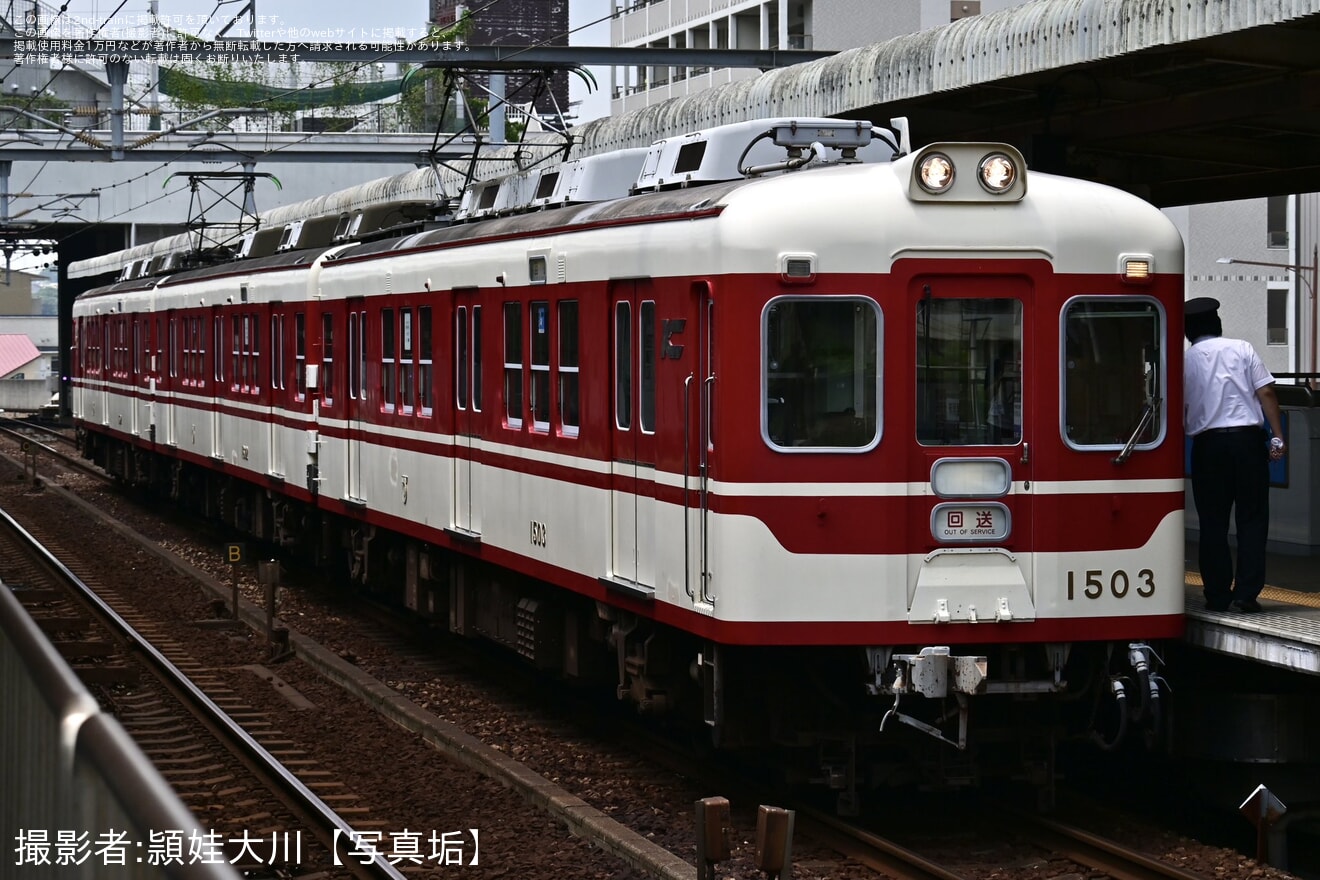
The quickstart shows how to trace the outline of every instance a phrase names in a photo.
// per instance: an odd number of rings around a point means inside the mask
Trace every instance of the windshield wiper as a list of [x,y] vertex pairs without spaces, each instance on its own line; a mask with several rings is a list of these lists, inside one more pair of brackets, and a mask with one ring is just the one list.
[[1145,404],[1140,418],[1134,430],[1119,455],[1112,459],[1112,464],[1121,465],[1130,457],[1140,436],[1153,419],[1155,412],[1161,401],[1159,398],[1151,398]]

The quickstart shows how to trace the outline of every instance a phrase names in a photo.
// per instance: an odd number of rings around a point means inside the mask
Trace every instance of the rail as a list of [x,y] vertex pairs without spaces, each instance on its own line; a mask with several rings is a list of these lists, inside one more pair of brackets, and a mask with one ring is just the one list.
[[[121,726],[100,707],[7,586],[0,587],[0,685],[5,695],[6,711],[0,715],[0,737],[6,744],[0,764],[0,828],[53,835],[52,829],[83,829],[92,834],[113,828],[134,831],[142,841],[155,829],[195,830],[197,821]],[[226,863],[193,862],[181,865],[153,865],[142,859],[117,867],[116,876],[136,880],[237,880],[239,874]],[[79,864],[57,864],[53,857],[50,864],[30,865],[31,877],[96,878],[103,867],[90,858]],[[11,518],[0,512],[7,525],[18,528]]]
[[[350,873],[364,880],[403,880],[403,876],[380,851],[371,853],[369,862],[352,850],[356,839],[353,828],[217,705],[180,670],[6,512],[0,510],[0,526],[10,531],[50,570],[71,587],[115,636],[130,645],[138,657],[180,701],[192,708],[203,725],[238,757],[273,791],[280,792],[285,803],[298,818],[306,824],[328,849],[339,854]],[[233,878],[237,874],[218,874],[178,875],[187,878]],[[193,828],[196,822],[189,817],[185,824],[146,826],[150,828],[172,827]]]

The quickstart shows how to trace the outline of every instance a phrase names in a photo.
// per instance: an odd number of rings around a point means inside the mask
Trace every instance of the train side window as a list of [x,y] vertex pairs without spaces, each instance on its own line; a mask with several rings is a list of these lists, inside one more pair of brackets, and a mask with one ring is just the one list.
[[415,362],[416,355],[413,319],[413,309],[404,307],[399,314],[400,319],[399,336],[400,349],[399,368],[399,382],[402,399],[401,404],[404,414],[412,414],[416,408]]
[[199,378],[195,368],[195,350],[194,323],[196,319],[191,317],[186,317],[181,320],[182,376],[184,384],[191,386],[196,384]]
[[1062,326],[1062,431],[1065,442],[1072,447],[1122,448],[1135,434],[1136,448],[1148,448],[1158,443],[1164,431],[1167,369],[1163,347],[1164,317],[1155,300],[1078,297],[1064,307]]
[[381,381],[382,406],[385,412],[394,412],[396,397],[396,330],[394,309],[383,309],[381,315],[382,344],[381,361]]
[[270,341],[271,351],[271,389],[277,392],[283,391],[285,387],[285,352],[284,319],[283,314],[271,315]]
[[327,313],[322,315],[322,362],[320,372],[322,405],[327,406],[333,405],[334,371],[334,325],[333,314]]
[[218,393],[223,377],[224,350],[223,341],[223,318],[217,313],[212,316],[211,327],[213,362],[213,381],[215,385],[215,393]]
[[472,408],[475,413],[482,410],[483,403],[482,332],[482,307],[474,304],[471,317],[472,325]]
[[558,395],[560,425],[565,436],[577,436],[579,431],[579,351],[578,302],[574,300],[566,300],[558,302]]
[[[354,400],[367,401],[367,311],[360,310],[348,312],[348,396]],[[389,409],[393,409],[393,398],[388,401]]]
[[640,378],[639,397],[639,420],[641,430],[645,433],[655,433],[656,341],[655,312],[655,301],[647,300],[641,303],[639,319],[639,337],[638,341]]
[[530,304],[529,312],[531,385],[530,390],[530,405],[534,429],[548,432],[551,407],[550,356],[551,340],[550,313],[547,301],[535,301]]
[[615,307],[615,419],[617,428],[628,431],[631,427],[632,415],[631,392],[632,374],[631,305],[625,301],[618,301]]
[[132,368],[135,375],[141,375],[141,347],[142,323],[135,319],[133,323],[132,357],[133,363]]
[[260,360],[261,354],[259,314],[250,314],[245,321],[245,332],[250,333],[250,337],[246,341],[247,356],[249,361],[248,374],[250,392],[257,395],[260,391]]
[[455,405],[460,410],[468,408],[468,390],[470,386],[469,367],[469,323],[467,306],[459,306],[455,313],[455,377],[456,381],[455,396]]
[[233,315],[230,320],[231,332],[231,363],[230,380],[232,389],[237,390],[243,383],[245,376],[241,371],[242,364],[240,363],[241,347],[240,341],[241,337],[240,319],[238,315]]
[[169,338],[170,342],[169,361],[169,374],[171,378],[179,378],[178,347],[177,340],[181,332],[180,325],[180,320],[176,317],[169,318]]
[[306,315],[298,312],[295,316],[294,326],[295,330],[295,350],[294,357],[296,400],[301,403],[305,398],[307,389],[306,374],[307,347],[306,342]]
[[868,299],[844,296],[777,298],[768,303],[762,318],[762,435],[768,446],[781,451],[843,450],[861,452],[873,448],[879,440],[880,387],[880,315],[876,304]]
[[522,327],[521,316],[521,302],[505,302],[504,307],[504,389],[506,413],[506,422],[509,427],[518,428],[522,427],[523,397]]
[[183,376],[186,384],[195,385],[199,383],[201,378],[196,359],[197,344],[196,333],[196,317],[184,317],[182,321],[182,344]]
[[924,298],[918,304],[915,329],[917,442],[929,446],[972,445],[1017,445],[1022,439],[1023,306],[1021,300],[1006,298]]
[[418,308],[418,333],[419,339],[418,360],[418,376],[421,414],[426,417],[432,414],[434,407],[434,380],[432,324],[432,307],[424,306]]

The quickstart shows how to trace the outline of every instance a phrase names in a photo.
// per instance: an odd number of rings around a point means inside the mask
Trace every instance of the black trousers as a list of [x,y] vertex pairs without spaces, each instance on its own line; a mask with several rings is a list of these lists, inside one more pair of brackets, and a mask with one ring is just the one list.
[[[1207,604],[1226,604],[1230,601],[1255,599],[1264,586],[1269,513],[1268,443],[1266,434],[1261,428],[1227,432],[1206,431],[1193,437],[1191,456],[1191,475],[1194,500],[1200,524],[1199,562]],[[1238,551],[1236,576],[1228,543],[1229,516],[1234,510]]]

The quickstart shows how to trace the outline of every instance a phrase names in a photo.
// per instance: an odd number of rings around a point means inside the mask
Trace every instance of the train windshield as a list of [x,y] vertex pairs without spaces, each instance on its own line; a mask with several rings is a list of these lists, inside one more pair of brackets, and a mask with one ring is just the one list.
[[1064,312],[1063,421],[1065,440],[1074,446],[1122,446],[1133,438],[1138,446],[1156,442],[1162,433],[1162,401],[1164,397],[1164,368],[1161,350],[1161,315],[1154,301],[1085,298],[1072,301]]
[[917,440],[929,446],[980,445],[1015,445],[1022,438],[1022,302],[1015,299],[934,299],[927,297],[918,303],[916,327],[916,370]]
[[762,414],[762,430],[767,443],[777,449],[799,451],[818,449],[863,451],[874,446],[879,436],[879,315],[876,305],[869,300],[847,297],[783,298],[773,300],[763,315],[763,383],[765,403]]

